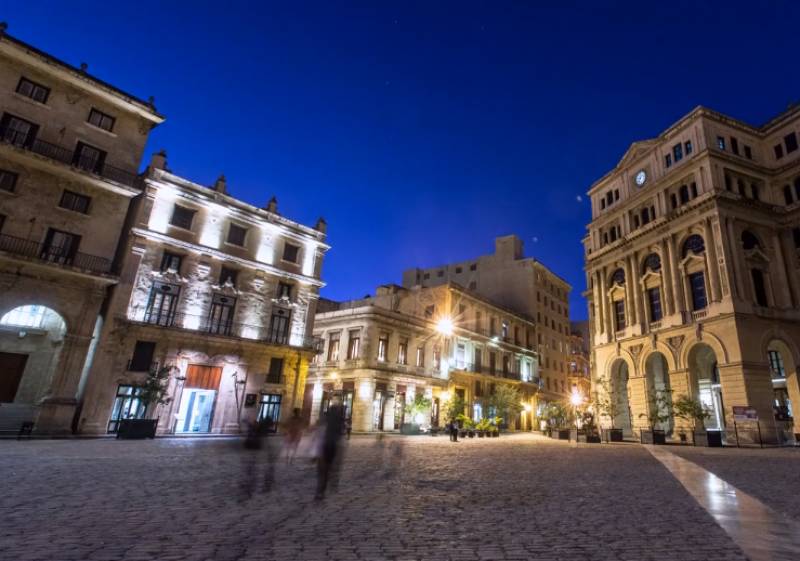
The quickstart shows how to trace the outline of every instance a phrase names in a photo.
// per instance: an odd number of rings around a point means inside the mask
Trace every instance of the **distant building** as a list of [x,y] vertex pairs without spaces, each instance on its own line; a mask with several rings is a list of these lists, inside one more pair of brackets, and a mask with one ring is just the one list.
[[[493,415],[487,399],[501,384],[517,388],[524,407],[521,413],[505,420],[511,428],[530,430],[540,390],[537,356],[535,350],[535,324],[532,318],[498,305],[453,283],[447,283],[432,287],[401,287],[393,285],[379,287],[375,296],[347,302],[322,301],[317,312],[314,334],[323,340],[323,351],[310,368],[303,405],[304,417],[313,424],[335,396],[342,396],[354,431],[397,431],[405,424],[443,426],[446,421],[443,409],[452,396],[460,396],[465,404],[464,414],[476,420]],[[417,395],[431,400],[431,407],[423,413],[415,412],[416,418],[409,418],[409,408]]]
[[300,407],[309,361],[314,356],[313,319],[321,285],[320,274],[325,250],[325,223],[321,219],[313,229],[280,216],[274,199],[261,209],[228,196],[224,176],[211,187],[202,186],[168,172],[164,153],[154,155],[143,181],[143,194],[137,199],[121,251],[122,279],[111,298],[101,341],[92,366],[79,428],[85,434],[115,433],[120,419],[144,416],[144,405],[139,398],[142,383],[150,370],[167,368],[170,403],[158,408],[159,434],[239,433],[241,422],[269,417],[278,422],[289,418],[294,407]]
[[593,398],[591,391],[591,357],[590,345],[591,337],[589,321],[572,321],[570,325],[569,348],[570,353],[568,375],[569,383],[571,392],[578,394],[587,402]]
[[[734,439],[733,406],[749,406],[756,410],[764,438],[784,440],[788,434],[800,432],[796,414],[800,398],[797,367],[800,360],[800,106],[794,106],[762,126],[754,126],[699,106],[655,138],[633,143],[616,167],[591,186],[592,219],[584,242],[596,377],[607,381],[621,411],[614,424],[628,431],[647,427],[646,414],[655,410],[656,394],[688,395],[700,401],[712,412],[706,428],[728,430],[728,439]],[[662,408],[669,420],[660,427],[669,432],[687,428],[686,421],[672,417],[668,407]],[[756,434],[753,422],[739,427],[740,436]]]
[[407,288],[415,286],[431,287],[447,283],[455,283],[500,305],[530,317],[536,322],[536,344],[540,357],[541,376],[544,383],[542,395],[545,400],[563,399],[569,394],[568,375],[570,322],[569,317],[569,294],[572,287],[535,258],[524,258],[522,241],[514,235],[495,238],[495,253],[462,262],[425,269],[410,269],[403,272],[402,285]]
[[35,422],[35,431],[45,433],[69,433],[85,381],[87,359],[99,332],[101,307],[108,290],[120,282],[120,269],[115,254],[130,202],[143,191],[137,175],[145,143],[152,128],[164,120],[150,101],[144,101],[90,75],[86,67],[76,68],[5,33],[5,23],[0,32],[0,250],[0,431],[17,430],[22,423]]

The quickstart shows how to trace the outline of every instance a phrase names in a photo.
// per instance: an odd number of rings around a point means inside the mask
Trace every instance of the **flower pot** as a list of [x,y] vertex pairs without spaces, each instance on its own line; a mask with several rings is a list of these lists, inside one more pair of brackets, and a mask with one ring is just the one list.
[[601,439],[599,435],[595,433],[591,433],[593,434],[587,434],[586,438],[586,442],[589,443],[601,443]]
[[475,431],[473,430],[468,430],[467,432],[467,436],[470,438],[474,438],[475,436]]
[[466,438],[467,436],[467,431],[463,429],[459,429],[458,434],[459,437],[462,438]]
[[603,431],[606,442],[623,442],[624,440],[623,429],[610,428],[612,429],[603,429]]
[[493,431],[491,434],[492,437],[499,437],[500,434],[499,431]]
[[666,436],[665,431],[657,429],[653,430],[640,430],[640,443],[645,444],[662,445],[666,444]]
[[151,439],[155,437],[158,419],[124,419],[119,421],[116,439],[142,439],[149,438]]
[[557,438],[560,440],[570,440],[570,436],[571,430],[569,429],[559,429],[557,432]]
[[695,446],[714,447],[722,447],[722,432],[717,430],[705,430],[703,431],[697,431],[693,433],[693,442]]
[[477,431],[477,436],[480,438],[484,438],[485,436],[485,432],[481,430],[479,431]]

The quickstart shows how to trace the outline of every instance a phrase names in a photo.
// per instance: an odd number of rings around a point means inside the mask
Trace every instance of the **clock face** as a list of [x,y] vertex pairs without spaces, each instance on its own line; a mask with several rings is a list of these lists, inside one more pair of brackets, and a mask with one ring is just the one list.
[[647,177],[646,173],[644,170],[640,170],[636,175],[635,177],[635,181],[638,186],[642,186],[646,181]]

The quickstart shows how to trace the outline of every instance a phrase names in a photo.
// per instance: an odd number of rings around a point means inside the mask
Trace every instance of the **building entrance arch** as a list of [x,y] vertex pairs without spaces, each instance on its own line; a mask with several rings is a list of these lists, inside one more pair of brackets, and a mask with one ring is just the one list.
[[644,363],[647,398],[647,413],[655,413],[657,408],[658,416],[666,420],[657,422],[653,428],[663,430],[669,435],[674,429],[674,421],[671,405],[672,401],[667,358],[658,350],[648,355]]
[[620,428],[628,436],[632,435],[632,429],[629,380],[630,377],[628,363],[622,359],[618,359],[612,365],[610,370],[609,389],[610,394],[608,397],[611,403],[614,416],[612,420],[614,428]]
[[689,351],[687,358],[690,385],[692,397],[700,402],[703,406],[710,413],[710,417],[705,421],[705,428],[711,430],[722,430],[725,426],[725,417],[718,365],[718,358],[712,347],[704,343],[697,343]]

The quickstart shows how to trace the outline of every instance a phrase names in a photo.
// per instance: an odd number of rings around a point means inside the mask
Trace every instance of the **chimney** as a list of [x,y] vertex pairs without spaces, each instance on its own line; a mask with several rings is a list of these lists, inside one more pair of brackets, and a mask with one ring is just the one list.
[[225,174],[221,174],[214,183],[213,188],[215,191],[223,194],[227,194],[226,185],[226,179],[224,175]]
[[274,214],[278,214],[277,205],[277,198],[273,195],[272,197],[265,208],[266,211]]
[[167,171],[167,155],[166,150],[162,149],[157,152],[152,154],[151,159],[149,166],[150,170],[157,169]]
[[314,227],[314,229],[324,234],[327,232],[327,224],[326,220],[322,217],[320,217],[317,221]]

